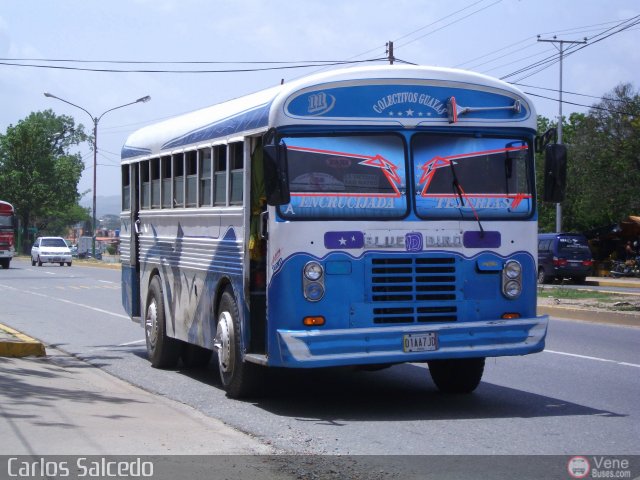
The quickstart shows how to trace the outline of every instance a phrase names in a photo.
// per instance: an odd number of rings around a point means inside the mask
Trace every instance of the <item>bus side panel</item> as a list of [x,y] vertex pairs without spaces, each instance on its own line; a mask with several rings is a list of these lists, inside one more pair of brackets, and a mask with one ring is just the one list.
[[[146,298],[147,290],[153,275],[159,275],[163,290],[167,331],[168,335],[186,342],[211,349],[216,327],[216,295],[225,283],[231,284],[239,306],[243,305],[242,288],[242,228],[238,226],[241,216],[233,214],[222,216],[218,213],[190,212],[146,212],[141,212],[140,256],[141,270],[140,280],[142,301]],[[176,223],[175,216],[179,213],[181,219]],[[239,307],[240,315],[245,309]]]
[[140,293],[138,275],[135,267],[130,266],[123,263],[121,271],[121,282],[122,290],[121,295],[123,308],[132,319],[140,316]]
[[121,291],[122,305],[127,314],[134,319],[140,317],[140,301],[139,274],[136,259],[131,257],[134,251],[131,247],[134,237],[132,227],[130,214],[128,212],[121,215],[120,245],[121,263]]

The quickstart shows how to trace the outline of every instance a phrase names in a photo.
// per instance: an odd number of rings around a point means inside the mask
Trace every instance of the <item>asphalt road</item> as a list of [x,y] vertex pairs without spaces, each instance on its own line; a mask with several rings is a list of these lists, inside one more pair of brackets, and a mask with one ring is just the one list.
[[161,371],[151,368],[145,356],[144,331],[125,316],[120,303],[120,271],[84,266],[61,267],[57,266],[32,267],[28,261],[17,259],[9,270],[0,270],[0,290],[3,294],[0,322],[77,356],[112,374],[145,389],[193,406],[197,410],[253,435],[282,452],[341,454],[454,454],[569,455],[591,453],[614,455],[639,455],[640,421],[640,328],[598,324],[552,319],[545,352],[524,357],[488,359],[482,385],[470,396],[446,396],[437,392],[424,365],[406,364],[375,372],[338,369],[315,371],[270,371],[271,392],[266,398],[245,402],[226,399],[215,369]]

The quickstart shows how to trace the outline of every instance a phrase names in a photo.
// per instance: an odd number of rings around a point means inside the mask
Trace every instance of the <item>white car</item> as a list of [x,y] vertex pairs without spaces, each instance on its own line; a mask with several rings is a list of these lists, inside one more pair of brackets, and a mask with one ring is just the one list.
[[31,248],[31,262],[33,267],[37,263],[39,267],[44,263],[59,263],[62,267],[65,263],[69,266],[72,266],[72,254],[64,239],[60,237],[39,237]]

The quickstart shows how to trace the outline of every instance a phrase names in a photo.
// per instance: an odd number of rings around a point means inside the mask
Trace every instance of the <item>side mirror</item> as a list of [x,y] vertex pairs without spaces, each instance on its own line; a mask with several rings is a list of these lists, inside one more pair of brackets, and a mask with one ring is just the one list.
[[545,148],[544,183],[544,189],[543,200],[546,202],[559,203],[563,201],[565,197],[566,189],[567,153],[566,146],[562,144],[548,144]]
[[276,144],[267,144],[263,146],[264,156],[264,164],[265,186],[267,200],[267,204],[274,206],[285,205],[290,202],[290,195],[288,177],[287,148],[284,143],[278,143]]

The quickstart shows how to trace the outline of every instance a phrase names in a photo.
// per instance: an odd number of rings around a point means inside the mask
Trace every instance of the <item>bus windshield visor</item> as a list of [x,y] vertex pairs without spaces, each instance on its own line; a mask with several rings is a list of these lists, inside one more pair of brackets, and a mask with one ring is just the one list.
[[415,185],[416,214],[422,218],[498,218],[527,217],[532,214],[533,208],[531,155],[528,144],[522,140],[505,138],[479,138],[421,134],[414,137],[412,144]]
[[319,218],[399,218],[407,214],[405,150],[402,137],[387,135],[370,135],[366,136],[305,137],[290,137],[282,139],[287,147],[288,174],[291,197],[290,203],[280,207],[280,214],[286,219]]

